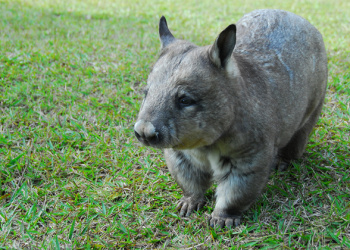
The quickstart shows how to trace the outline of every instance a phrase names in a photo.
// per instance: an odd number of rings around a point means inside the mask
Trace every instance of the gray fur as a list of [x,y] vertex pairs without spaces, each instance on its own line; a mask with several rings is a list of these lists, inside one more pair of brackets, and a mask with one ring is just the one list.
[[240,224],[241,213],[248,209],[264,188],[272,167],[284,168],[289,161],[301,157],[313,127],[317,121],[322,108],[327,84],[327,59],[322,36],[308,21],[292,13],[278,10],[258,10],[244,16],[236,25],[231,25],[222,32],[211,46],[199,47],[189,42],[175,39],[168,29],[165,18],[161,18],[159,31],[162,45],[160,56],[149,75],[146,93],[135,127],[135,134],[144,144],[159,148],[164,148],[166,161],[170,172],[184,192],[184,196],[179,203],[180,214],[187,216],[194,210],[203,206],[205,193],[213,180],[219,183],[216,192],[216,205],[210,219],[210,226],[228,227]]

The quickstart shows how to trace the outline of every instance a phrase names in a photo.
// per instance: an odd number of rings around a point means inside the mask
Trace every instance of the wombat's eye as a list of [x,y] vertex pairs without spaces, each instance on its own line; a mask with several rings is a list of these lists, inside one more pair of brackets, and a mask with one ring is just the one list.
[[190,106],[196,103],[195,102],[195,101],[189,97],[185,96],[183,96],[179,98],[178,101],[180,107],[185,107]]

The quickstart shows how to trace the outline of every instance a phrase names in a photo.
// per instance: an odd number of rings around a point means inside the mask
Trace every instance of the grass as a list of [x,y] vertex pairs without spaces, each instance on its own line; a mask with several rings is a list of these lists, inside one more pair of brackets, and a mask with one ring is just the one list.
[[[31,248],[35,249],[166,248],[230,248],[234,249],[251,248],[299,248],[350,249],[350,103],[350,2],[345,0],[323,1],[156,1],[100,1],[0,0],[0,246],[4,249]],[[324,109],[303,158],[295,163],[290,171],[274,174],[261,197],[245,215],[243,225],[228,231],[215,230],[208,227],[207,218],[213,209],[213,188],[208,193],[208,204],[203,210],[189,218],[181,219],[175,210],[175,203],[181,196],[181,191],[169,174],[160,151],[140,146],[133,134],[133,124],[136,118],[150,66],[155,62],[159,47],[157,28],[159,17],[165,14],[169,25],[175,35],[201,45],[211,44],[219,32],[229,24],[236,21],[245,13],[258,8],[276,8],[288,10],[303,16],[316,26],[323,34],[329,58],[329,85]]]

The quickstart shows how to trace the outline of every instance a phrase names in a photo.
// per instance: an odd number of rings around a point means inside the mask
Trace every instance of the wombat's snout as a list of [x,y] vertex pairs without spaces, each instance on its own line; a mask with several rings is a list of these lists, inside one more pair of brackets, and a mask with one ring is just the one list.
[[134,126],[134,131],[136,136],[139,141],[146,145],[154,145],[158,143],[159,142],[159,138],[158,134],[159,134],[154,126],[151,122],[142,120],[138,120]]

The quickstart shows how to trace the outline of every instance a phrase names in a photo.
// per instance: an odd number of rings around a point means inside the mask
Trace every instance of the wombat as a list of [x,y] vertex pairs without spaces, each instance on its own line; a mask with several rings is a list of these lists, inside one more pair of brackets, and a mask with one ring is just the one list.
[[134,130],[139,141],[146,145],[164,149],[166,161],[170,172],[185,194],[178,204],[181,216],[189,216],[193,210],[201,209],[205,201],[204,194],[213,181],[217,182],[215,208],[209,219],[210,226],[228,227],[240,225],[242,212],[246,211],[261,193],[273,168],[285,168],[291,160],[301,157],[313,128],[319,117],[325,97],[327,81],[327,57],[322,36],[314,26],[299,16],[289,12],[278,10],[257,10],[242,17],[236,25],[232,24],[222,31],[212,45],[201,47],[187,41],[176,39],[169,30],[165,18],[161,17],[159,27],[161,46],[160,56],[149,75],[145,95]]

